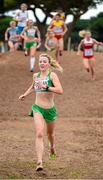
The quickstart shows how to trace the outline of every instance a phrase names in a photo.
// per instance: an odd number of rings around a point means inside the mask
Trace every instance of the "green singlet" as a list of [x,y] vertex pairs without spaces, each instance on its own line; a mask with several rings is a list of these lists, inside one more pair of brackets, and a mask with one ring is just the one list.
[[48,74],[45,78],[39,77],[41,76],[41,72],[40,71],[35,79],[35,81],[34,88],[36,92],[45,92],[48,91],[44,88],[39,88],[39,84],[42,83],[45,85],[47,85],[49,87],[53,87],[53,83],[50,76],[51,74],[50,70]]

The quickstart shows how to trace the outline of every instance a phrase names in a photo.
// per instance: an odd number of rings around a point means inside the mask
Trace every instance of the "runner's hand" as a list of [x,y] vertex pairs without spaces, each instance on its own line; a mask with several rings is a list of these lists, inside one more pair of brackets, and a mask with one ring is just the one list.
[[77,55],[80,56],[80,51],[79,52],[78,50]]
[[41,41],[37,38],[34,38],[34,42],[35,41],[39,43]]
[[100,42],[101,47],[103,44],[103,42]]
[[42,89],[42,88],[44,89],[48,86],[42,83],[39,83],[38,86],[38,88]]
[[25,97],[24,94],[20,96],[19,99],[20,100],[24,100]]

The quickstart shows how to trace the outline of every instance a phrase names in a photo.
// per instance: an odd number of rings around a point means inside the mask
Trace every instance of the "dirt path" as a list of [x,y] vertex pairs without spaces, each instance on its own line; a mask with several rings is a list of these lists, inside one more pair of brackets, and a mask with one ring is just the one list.
[[[103,179],[103,63],[102,54],[96,54],[96,70],[97,78],[95,82],[91,81],[88,74],[87,75],[83,68],[82,62],[79,57],[76,56],[76,53],[69,53],[65,52],[62,64],[65,72],[61,75],[59,74],[64,90],[63,96],[56,96],[56,104],[58,108],[59,112],[59,116],[57,121],[56,130],[56,146],[58,158],[54,161],[49,160],[48,155],[49,155],[48,142],[45,136],[45,148],[44,163],[45,171],[42,173],[35,173],[36,161],[35,146],[34,142],[35,138],[35,132],[33,120],[27,116],[35,97],[32,95],[25,100],[25,102],[19,102],[18,99],[19,95],[25,91],[32,81],[32,74],[28,70],[28,64],[29,66],[28,58],[25,58],[22,52],[18,52],[14,54],[7,53],[0,58],[0,128],[0,178],[3,179],[33,179],[38,178],[42,179],[51,178],[57,178],[61,179],[66,178],[72,178]],[[38,67],[36,67],[37,72]]]

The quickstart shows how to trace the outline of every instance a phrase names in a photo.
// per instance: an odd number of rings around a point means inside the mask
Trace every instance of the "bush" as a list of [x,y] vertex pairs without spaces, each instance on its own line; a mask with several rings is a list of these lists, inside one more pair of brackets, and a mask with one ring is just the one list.
[[12,19],[12,17],[7,17],[5,16],[1,18],[0,21],[0,41],[3,41],[4,39],[4,35],[6,30],[9,26],[9,24]]

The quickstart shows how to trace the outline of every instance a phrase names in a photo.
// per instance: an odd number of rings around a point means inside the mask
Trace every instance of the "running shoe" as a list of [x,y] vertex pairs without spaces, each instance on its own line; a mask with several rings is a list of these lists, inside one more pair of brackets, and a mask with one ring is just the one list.
[[42,171],[43,169],[43,167],[42,162],[38,162],[37,164],[36,171]]
[[51,160],[55,160],[56,159],[56,155],[54,147],[53,147],[51,148],[50,149],[50,153],[49,157]]

